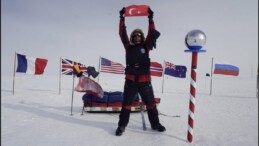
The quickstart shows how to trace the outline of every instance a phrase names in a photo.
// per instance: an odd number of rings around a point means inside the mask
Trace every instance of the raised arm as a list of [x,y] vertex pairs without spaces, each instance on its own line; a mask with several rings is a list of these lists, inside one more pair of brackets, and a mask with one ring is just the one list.
[[155,29],[155,25],[153,19],[153,12],[149,7],[148,11],[149,15],[148,17],[149,21],[149,27],[148,32],[145,43],[146,47],[148,50],[149,51],[153,49],[153,47],[156,48],[156,40],[160,35],[160,33]]
[[119,33],[120,37],[125,49],[127,49],[127,48],[129,45],[129,40],[126,29],[125,20],[124,16],[123,16],[125,12],[125,7],[123,7],[121,11],[120,9],[120,18],[119,29]]
[[[145,44],[148,46],[150,46],[152,38],[152,35],[155,29],[155,25],[153,19],[149,19],[149,23],[148,34],[147,33]],[[150,47],[149,49],[151,49]]]

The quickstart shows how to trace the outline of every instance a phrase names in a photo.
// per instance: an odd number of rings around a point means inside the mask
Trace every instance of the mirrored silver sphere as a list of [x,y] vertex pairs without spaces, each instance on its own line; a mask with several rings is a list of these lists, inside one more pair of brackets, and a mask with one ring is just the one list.
[[187,47],[191,50],[200,50],[206,43],[206,37],[205,33],[200,30],[194,30],[190,31],[186,36],[185,39],[185,43]]

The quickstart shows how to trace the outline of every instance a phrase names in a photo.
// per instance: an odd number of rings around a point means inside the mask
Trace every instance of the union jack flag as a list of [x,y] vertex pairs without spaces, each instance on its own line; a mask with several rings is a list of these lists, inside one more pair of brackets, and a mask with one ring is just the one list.
[[83,73],[83,75],[87,76],[87,66],[84,65],[80,63],[76,62],[66,59],[62,59],[61,70],[61,74],[64,75],[73,75],[73,68],[74,64],[78,63],[76,64],[78,64],[80,69]]
[[169,62],[165,62],[166,68],[173,69],[175,69],[175,65],[174,64]]

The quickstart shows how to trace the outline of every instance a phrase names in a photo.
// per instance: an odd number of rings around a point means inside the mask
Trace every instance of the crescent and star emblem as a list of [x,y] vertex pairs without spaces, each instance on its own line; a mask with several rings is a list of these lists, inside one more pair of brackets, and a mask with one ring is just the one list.
[[[129,11],[129,15],[133,15],[133,11],[137,8],[130,8]],[[141,11],[137,11],[137,14],[141,14]]]

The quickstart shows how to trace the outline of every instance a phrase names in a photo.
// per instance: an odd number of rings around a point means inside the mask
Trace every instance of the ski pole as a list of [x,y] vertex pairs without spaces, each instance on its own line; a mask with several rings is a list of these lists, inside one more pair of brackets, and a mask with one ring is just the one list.
[[81,115],[84,115],[84,103],[83,101],[83,106]]
[[141,115],[142,121],[143,129],[145,132],[147,128],[146,127],[144,115],[144,107],[143,106],[141,97],[139,93],[138,92],[140,103]]

